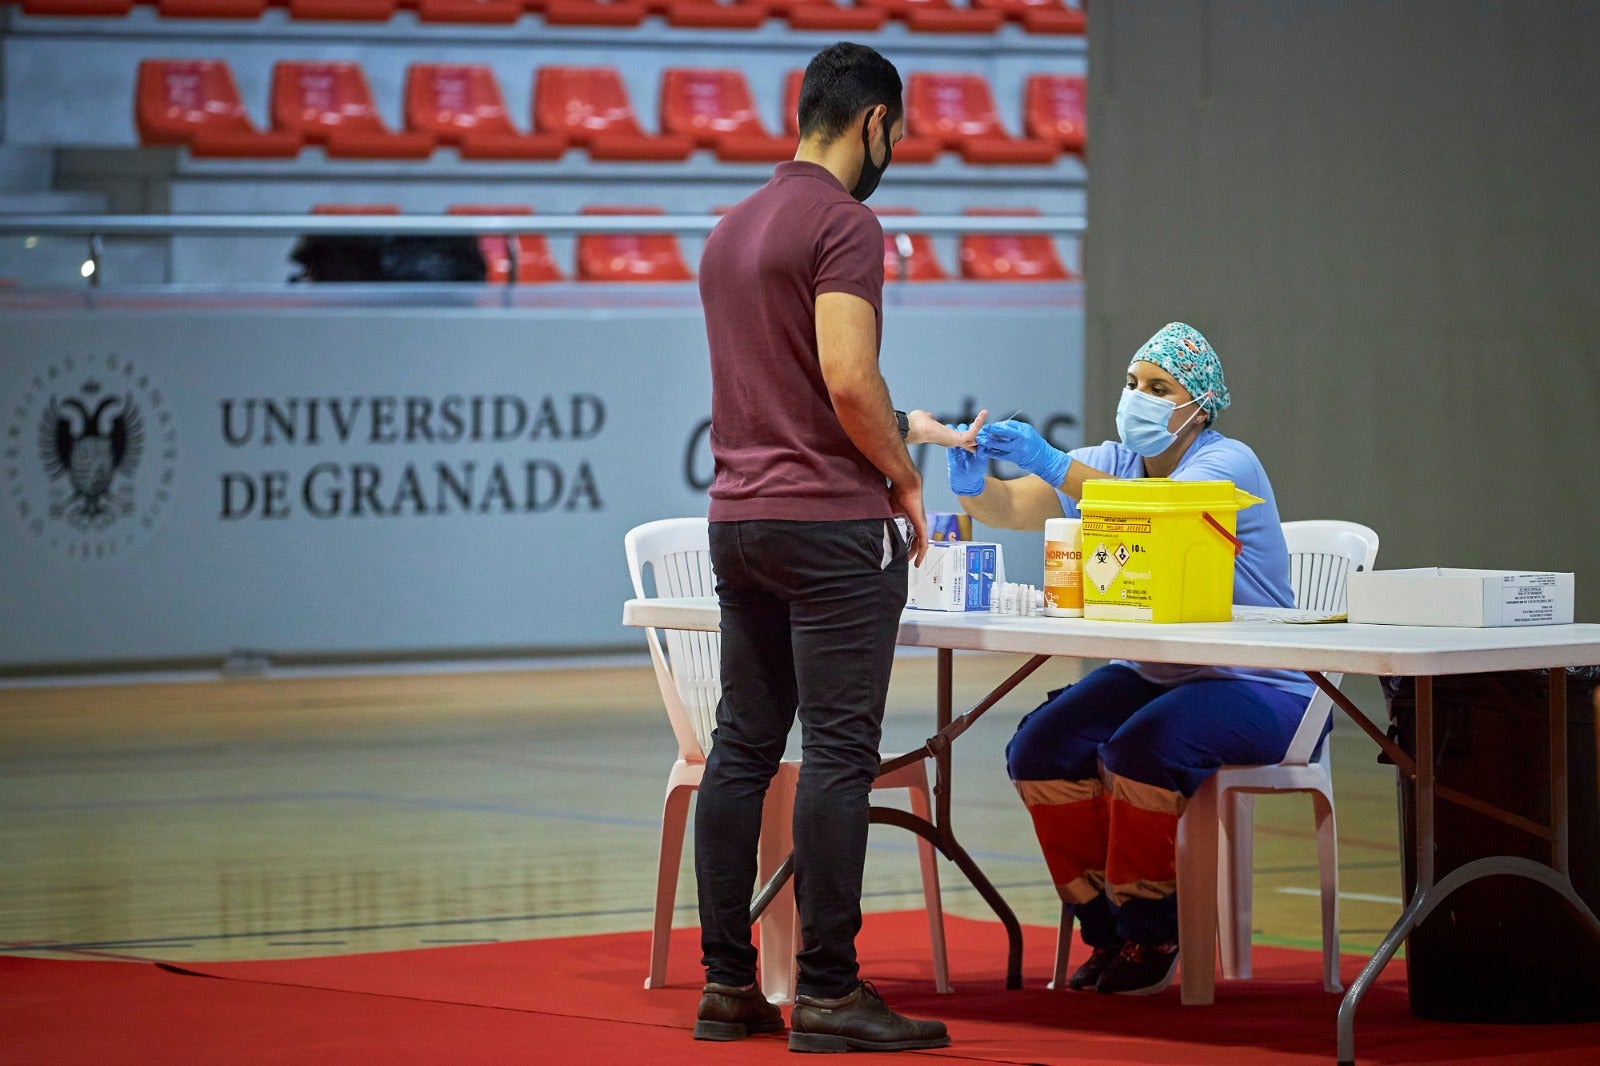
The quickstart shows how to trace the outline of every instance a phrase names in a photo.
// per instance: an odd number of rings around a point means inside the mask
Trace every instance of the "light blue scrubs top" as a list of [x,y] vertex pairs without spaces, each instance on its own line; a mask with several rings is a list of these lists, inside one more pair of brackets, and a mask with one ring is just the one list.
[[[1209,427],[1203,430],[1181,459],[1170,478],[1185,481],[1225,480],[1265,501],[1238,512],[1236,533],[1243,547],[1235,562],[1233,602],[1240,605],[1293,607],[1293,593],[1289,578],[1289,559],[1273,490],[1261,462],[1248,446]],[[1118,660],[1148,680],[1168,687],[1207,678],[1258,681],[1309,698],[1316,689],[1303,672],[1138,662]],[[1120,442],[1107,441],[1099,445],[1070,450],[1071,459],[1119,478],[1146,478],[1144,459]],[[1081,517],[1076,502],[1057,490],[1066,517]]]

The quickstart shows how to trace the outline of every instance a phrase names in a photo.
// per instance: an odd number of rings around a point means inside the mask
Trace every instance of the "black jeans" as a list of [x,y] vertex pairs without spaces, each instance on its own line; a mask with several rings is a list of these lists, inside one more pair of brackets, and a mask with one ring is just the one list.
[[762,804],[797,714],[802,728],[802,759],[794,812],[795,890],[802,935],[797,992],[804,995],[832,997],[852,991],[859,981],[854,941],[861,924],[860,895],[869,821],[868,798],[879,762],[878,748],[898,624],[908,594],[905,546],[893,521],[876,519],[830,522],[752,521],[711,523],[710,546],[721,610],[721,703],[697,803],[695,849],[703,955],[708,981],[744,986],[757,978],[748,911],[754,889]]

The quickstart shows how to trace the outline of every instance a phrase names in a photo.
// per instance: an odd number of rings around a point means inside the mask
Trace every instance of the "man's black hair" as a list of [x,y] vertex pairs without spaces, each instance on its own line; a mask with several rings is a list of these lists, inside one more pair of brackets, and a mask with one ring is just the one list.
[[799,129],[802,139],[819,133],[825,144],[853,129],[856,118],[865,110],[883,103],[888,109],[885,134],[903,114],[901,79],[894,65],[872,48],[849,42],[839,42],[813,56],[805,71],[798,106]]

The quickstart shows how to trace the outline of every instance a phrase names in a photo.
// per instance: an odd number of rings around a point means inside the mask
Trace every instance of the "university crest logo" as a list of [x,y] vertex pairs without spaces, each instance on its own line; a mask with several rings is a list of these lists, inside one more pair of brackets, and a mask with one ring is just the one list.
[[39,423],[39,454],[51,479],[65,479],[71,493],[52,503],[49,517],[62,519],[79,532],[104,529],[136,510],[132,482],[142,453],[144,432],[139,410],[131,394],[100,398],[101,385],[93,378],[82,384],[82,397],[51,398]]
[[85,559],[111,558],[130,550],[156,529],[157,520],[170,502],[175,474],[176,430],[159,388],[129,360],[113,355],[87,358],[67,357],[34,373],[6,415],[3,460],[6,510],[37,540],[70,557]]

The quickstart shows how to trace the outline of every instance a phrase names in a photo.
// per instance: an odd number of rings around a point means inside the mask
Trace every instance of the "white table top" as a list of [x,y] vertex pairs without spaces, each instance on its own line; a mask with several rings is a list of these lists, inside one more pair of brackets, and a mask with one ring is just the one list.
[[[1600,624],[1483,628],[1392,626],[1341,623],[1301,624],[1257,620],[1210,623],[1159,624],[995,615],[984,612],[942,612],[907,609],[903,615],[897,642],[909,646],[1033,654],[1378,675],[1421,676],[1600,664]],[[624,603],[623,623],[631,626],[712,631],[719,629],[720,613],[715,598],[630,599]]]

